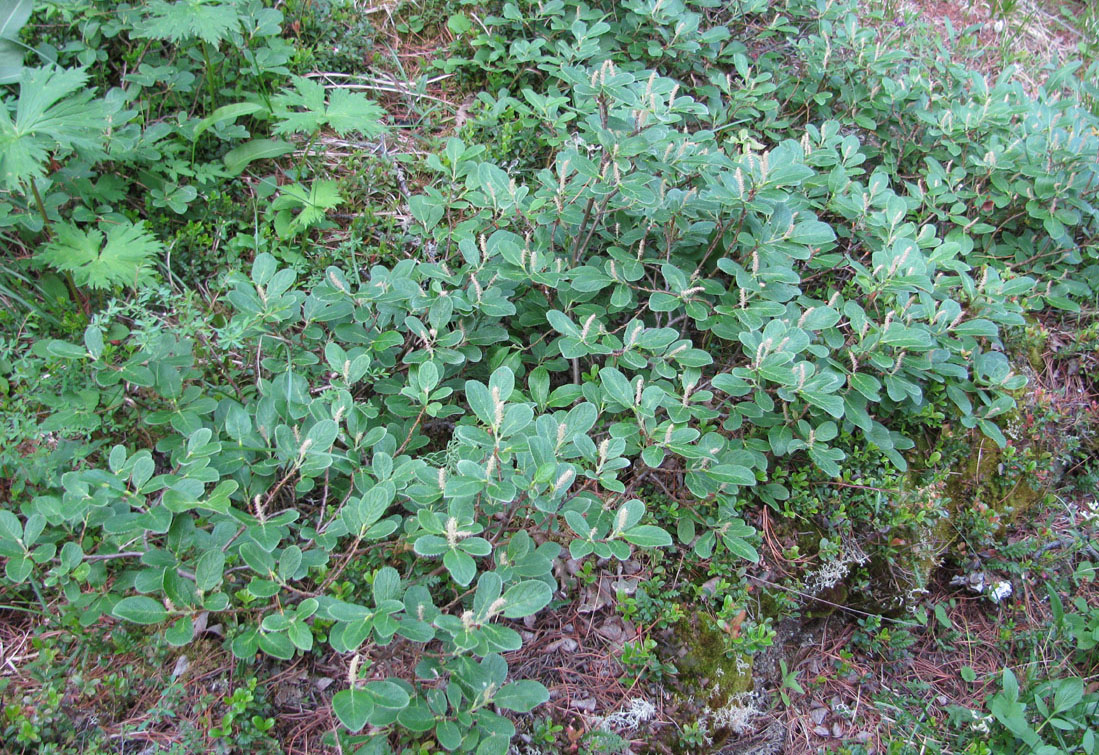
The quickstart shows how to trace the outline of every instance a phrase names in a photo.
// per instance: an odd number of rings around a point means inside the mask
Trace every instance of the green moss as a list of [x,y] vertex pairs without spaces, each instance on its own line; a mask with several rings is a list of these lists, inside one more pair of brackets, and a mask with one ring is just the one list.
[[1024,477],[1013,479],[1005,476],[1003,472],[1004,452],[993,442],[977,432],[972,431],[970,453],[962,459],[946,486],[946,492],[951,500],[951,508],[956,514],[960,507],[975,508],[979,511],[989,510],[993,512],[1001,530],[1008,524],[1015,521],[1043,499],[1044,490],[1036,488]]
[[1033,313],[1025,316],[1026,324],[1021,331],[1014,331],[1019,342],[1013,344],[1015,353],[1023,355],[1032,369],[1038,372],[1045,371],[1047,364],[1047,356],[1049,333],[1041,321]]
[[677,625],[675,635],[678,653],[684,653],[677,661],[680,679],[685,685],[684,693],[695,698],[698,704],[713,708],[724,707],[733,696],[753,690],[752,659],[745,654],[726,653],[725,635],[717,625],[713,617],[703,612],[697,612],[687,617]]

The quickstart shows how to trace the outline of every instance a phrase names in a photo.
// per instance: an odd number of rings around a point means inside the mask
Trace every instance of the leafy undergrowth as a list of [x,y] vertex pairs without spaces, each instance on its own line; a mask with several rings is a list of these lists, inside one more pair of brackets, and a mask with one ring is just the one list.
[[10,253],[0,267],[0,538],[1,746],[11,752],[696,753],[852,752],[1093,753],[1099,717],[1096,519],[1099,443],[1099,78],[1090,12],[1003,2],[973,11],[978,27],[924,26],[908,5],[800,0],[462,3],[426,0],[373,7],[335,1],[0,2],[0,232]]

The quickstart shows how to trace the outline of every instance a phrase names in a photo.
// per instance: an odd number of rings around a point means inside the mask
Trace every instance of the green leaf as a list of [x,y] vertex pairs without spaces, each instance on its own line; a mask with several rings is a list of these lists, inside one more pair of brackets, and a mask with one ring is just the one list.
[[28,21],[33,8],[33,0],[1,0],[0,5],[0,38],[16,39],[19,32]]
[[222,106],[216,109],[208,116],[202,119],[196,126],[191,135],[191,140],[197,140],[200,135],[216,124],[226,121],[234,121],[240,117],[260,112],[266,109],[262,104],[255,102],[240,102]]
[[283,550],[278,562],[278,575],[281,580],[285,582],[294,579],[303,558],[303,554],[301,548],[296,545],[291,545]]
[[403,709],[409,705],[410,701],[409,695],[402,687],[395,683],[387,680],[371,681],[364,688],[373,698],[376,705],[382,707],[397,710]]
[[16,555],[8,558],[5,568],[5,575],[7,579],[14,583],[19,584],[25,581],[31,574],[33,570],[33,562],[28,558]]
[[328,210],[335,208],[344,201],[337,189],[337,182],[332,180],[316,180],[307,188],[299,183],[282,187],[279,197],[270,205],[275,211],[283,211],[280,215],[289,219],[279,233],[285,238],[309,229],[324,219]]
[[441,555],[449,551],[450,547],[446,540],[439,536],[431,534],[426,534],[417,538],[413,545],[414,552],[419,555],[429,557],[433,557]]
[[60,559],[62,568],[66,571],[70,571],[74,568],[83,560],[84,554],[82,547],[77,542],[69,541],[62,546],[60,553]]
[[823,410],[836,419],[843,418],[844,410],[843,400],[837,396],[815,391],[804,391],[801,395],[811,404]]
[[8,84],[18,81],[23,68],[23,61],[27,47],[18,41],[19,31],[24,27],[30,16],[33,6],[33,0],[0,0],[0,84]]
[[399,724],[410,731],[417,733],[427,732],[434,728],[436,719],[429,706],[423,699],[417,698],[397,716]]
[[447,29],[457,36],[463,34],[472,28],[472,23],[466,15],[462,13],[455,13],[450,16],[447,21]]
[[1019,692],[1019,687],[1017,679],[1013,672],[1010,668],[1005,668],[1002,673],[1002,684],[1003,692],[1009,701],[1014,701],[1018,700]]
[[188,617],[185,616],[180,618],[170,627],[165,631],[165,639],[169,644],[177,647],[185,645],[191,642],[194,637],[195,631],[193,621]]
[[132,596],[123,599],[116,603],[111,614],[118,618],[134,623],[147,625],[161,623],[168,617],[167,611],[158,601],[146,596]]
[[218,548],[210,548],[199,557],[195,567],[195,578],[196,588],[203,591],[208,591],[216,588],[222,582],[225,558],[224,553]]
[[998,327],[992,322],[986,319],[976,318],[978,319],[968,320],[960,323],[953,328],[952,332],[957,335],[979,337],[984,337],[995,338],[998,334]]
[[637,546],[650,548],[671,546],[673,541],[670,535],[662,528],[652,525],[642,525],[622,532],[622,537],[627,541]]
[[909,328],[897,322],[893,322],[881,332],[881,343],[907,349],[924,349],[929,348],[933,345],[931,337],[928,331],[915,328]]
[[[841,472],[840,468],[832,454],[833,449],[822,448],[819,444],[808,449],[808,454],[810,458],[824,473],[830,477],[838,477]],[[842,459],[842,452],[840,452]]]
[[565,336],[578,339],[580,335],[580,330],[570,318],[562,312],[555,310],[548,310],[546,314],[547,321],[557,332]]
[[345,88],[336,88],[331,91],[325,117],[328,124],[335,132],[341,136],[354,132],[373,139],[388,131],[381,121],[385,114],[384,108],[362,95]]
[[70,149],[90,155],[99,155],[108,126],[107,111],[101,100],[93,100],[94,92],[83,88],[89,76],[84,69],[47,68],[24,68],[19,77],[19,96],[15,103],[15,119],[11,119],[10,102],[0,103],[0,187],[9,191],[17,190],[27,181],[44,176],[46,164],[52,151]]
[[372,590],[374,600],[376,605],[380,606],[385,602],[400,599],[401,595],[401,582],[399,572],[392,567],[384,567],[375,574]]
[[679,297],[669,294],[661,292],[655,292],[650,294],[649,303],[649,308],[654,312],[670,312],[674,311],[680,307],[682,303]]
[[491,544],[485,539],[478,537],[470,537],[458,543],[458,548],[463,551],[473,556],[483,557],[491,554]]
[[492,702],[502,708],[522,713],[526,713],[535,707],[548,701],[550,692],[540,683],[532,680],[523,680],[503,685],[494,696]]
[[994,441],[1000,449],[1005,448],[1008,442],[1006,437],[1001,430],[998,425],[990,420],[981,418],[977,420],[977,424],[982,433]]
[[448,750],[456,750],[461,744],[463,737],[461,730],[455,722],[450,720],[442,720],[437,723],[435,729],[435,734],[441,746]]
[[548,372],[544,366],[540,366],[532,370],[528,378],[528,387],[530,391],[531,397],[538,405],[542,406],[546,404],[549,398],[550,392],[550,377]]
[[295,146],[283,140],[269,139],[260,139],[247,142],[227,152],[223,157],[223,161],[230,174],[237,175],[252,162],[263,159],[271,159],[291,153],[295,150]]
[[621,505],[616,513],[612,532],[612,536],[616,535],[624,531],[632,528],[639,523],[644,515],[646,508],[644,503],[638,499],[632,499]]
[[862,373],[854,373],[849,376],[849,380],[853,388],[865,397],[868,401],[880,402],[881,398],[878,392],[881,388],[881,384],[875,377]]
[[741,537],[726,532],[722,537],[722,542],[729,551],[729,552],[738,557],[746,560],[752,563],[758,563],[760,559],[758,551],[748,542]]
[[274,571],[275,567],[275,561],[271,554],[254,542],[247,542],[240,546],[240,555],[246,564],[262,577],[266,577]]
[[818,246],[830,243],[835,240],[835,233],[828,224],[817,220],[810,220],[797,223],[788,239],[793,242],[806,245]]
[[443,561],[444,565],[456,582],[463,587],[468,586],[476,575],[476,565],[472,557],[459,550],[448,550],[444,556]]
[[500,438],[505,438],[513,436],[519,433],[527,427],[533,420],[534,414],[532,409],[523,403],[509,406],[505,414],[504,420],[501,424],[499,431]]
[[665,457],[665,449],[660,446],[649,446],[642,450],[641,457],[643,462],[651,468],[658,468],[663,464]]
[[756,477],[752,470],[747,467],[735,464],[720,464],[710,468],[710,474],[715,480],[725,484],[729,484],[748,487],[754,486],[757,481]]
[[261,632],[259,639],[259,648],[272,657],[282,660],[290,660],[294,655],[295,651],[295,647],[285,632],[269,632],[265,633]]
[[135,24],[130,35],[136,38],[154,38],[174,43],[197,38],[216,47],[241,25],[235,1],[219,2],[215,0],[179,0],[173,3],[162,0],[151,0],[146,7],[147,16]]
[[302,622],[298,621],[291,622],[287,630],[287,637],[294,646],[304,652],[310,651],[313,645],[313,636],[309,626]]
[[607,367],[599,370],[599,377],[603,388],[611,399],[624,407],[629,408],[634,406],[635,393],[626,377],[618,369],[611,367]]
[[410,198],[409,206],[415,220],[421,224],[428,231],[432,230],[440,221],[444,217],[445,207],[441,204],[424,195],[417,195]]
[[502,365],[496,368],[490,376],[489,387],[491,391],[497,391],[501,400],[508,401],[513,393],[515,380],[514,373],[511,368],[506,365]]
[[339,426],[334,420],[328,419],[323,419],[314,424],[307,434],[306,441],[308,448],[303,444],[303,453],[319,451],[328,451],[338,436],[339,430]]
[[1065,296],[1054,294],[1049,294],[1044,297],[1047,303],[1051,306],[1058,309],[1071,312],[1080,312],[1081,309],[1079,304]]
[[163,245],[148,232],[142,224],[121,221],[100,224],[100,230],[84,231],[72,224],[63,222],[54,224],[54,236],[35,257],[61,271],[70,273],[77,284],[97,289],[111,288],[123,285],[135,286],[147,277],[146,269],[151,257],[163,249]]
[[18,81],[23,70],[23,60],[27,49],[20,42],[5,38],[0,38],[0,84],[10,84]]
[[253,657],[258,650],[259,640],[259,633],[257,629],[253,628],[240,633],[234,638],[231,645],[231,649],[234,656],[239,659],[249,659]]
[[273,113],[278,122],[273,129],[273,133],[280,135],[295,133],[314,133],[326,125],[342,137],[351,132],[357,132],[369,138],[375,137],[385,133],[386,129],[380,121],[385,112],[381,107],[361,94],[344,87],[333,87],[325,104],[325,87],[315,80],[294,76],[291,87],[272,98]]
[[332,699],[332,708],[340,723],[352,732],[357,732],[363,729],[374,711],[374,697],[364,689],[348,689],[336,693]]
[[1063,713],[1073,708],[1083,699],[1084,691],[1083,679],[1077,677],[1059,679],[1056,684],[1056,689],[1053,704],[1054,713]]
[[[94,359],[98,359],[102,354],[105,347],[102,330],[95,326],[89,326],[84,333],[84,342],[90,356]],[[116,469],[111,471],[118,471]]]
[[952,623],[943,604],[939,603],[934,606],[933,612],[939,624],[946,629],[950,629],[952,627]]
[[690,544],[694,540],[696,533],[695,521],[685,516],[681,516],[676,525],[676,534],[681,544],[686,545]]
[[6,539],[13,542],[20,541],[23,537],[23,526],[19,519],[15,514],[8,510],[0,509],[0,538]]
[[547,605],[552,600],[552,589],[544,582],[537,580],[527,580],[518,583],[506,591],[503,596],[505,603],[503,610],[503,616],[512,619],[523,618],[535,614]]
[[470,407],[479,420],[486,425],[493,425],[495,421],[495,414],[494,403],[489,390],[484,384],[476,381],[466,381],[465,386],[465,394]]

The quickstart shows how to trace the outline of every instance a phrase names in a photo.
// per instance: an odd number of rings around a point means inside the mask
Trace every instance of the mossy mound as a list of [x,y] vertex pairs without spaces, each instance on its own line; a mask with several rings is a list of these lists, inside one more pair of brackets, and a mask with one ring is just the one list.
[[[962,459],[946,484],[946,494],[951,500],[951,508],[957,512],[963,509],[981,512],[990,511],[989,517],[1002,531],[1005,526],[1017,520],[1041,501],[1047,490],[1043,487],[1035,487],[1031,475],[1013,475],[1007,465],[1011,463],[1003,449],[974,431],[971,452]],[[1033,446],[1026,446],[1014,456],[1040,452],[1044,450]]]
[[728,653],[725,633],[718,626],[714,618],[707,613],[697,611],[681,621],[674,632],[675,654],[679,656],[676,662],[683,693],[695,699],[700,707],[723,708],[734,696],[753,691],[752,660],[747,654]]

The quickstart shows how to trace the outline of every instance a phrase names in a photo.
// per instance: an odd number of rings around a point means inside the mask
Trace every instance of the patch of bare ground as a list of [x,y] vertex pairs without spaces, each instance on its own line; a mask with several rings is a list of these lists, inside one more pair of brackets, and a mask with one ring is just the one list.
[[[786,755],[828,752],[839,746],[863,745],[870,753],[886,752],[889,742],[903,742],[932,751],[950,751],[951,709],[983,710],[988,697],[998,691],[1001,672],[1006,667],[1031,678],[1068,673],[1065,657],[1052,642],[1044,646],[1039,638],[1048,637],[1054,620],[1043,584],[1053,575],[1039,568],[1030,578],[1013,580],[1017,590],[1011,599],[999,604],[954,585],[941,573],[923,603],[942,608],[921,627],[907,618],[891,628],[911,633],[911,645],[899,654],[885,647],[869,649],[855,639],[859,628],[853,617],[840,612],[804,630],[802,646],[790,654],[789,669],[797,672],[807,692],[782,712],[787,730]],[[1055,563],[1071,571],[1074,537],[1086,523],[1069,509],[1047,526],[1015,532],[1011,540],[1039,537],[1048,541],[1043,564]],[[1099,584],[1083,583],[1074,595],[1063,596],[1066,604],[1079,596],[1090,606],[1099,605]]]

